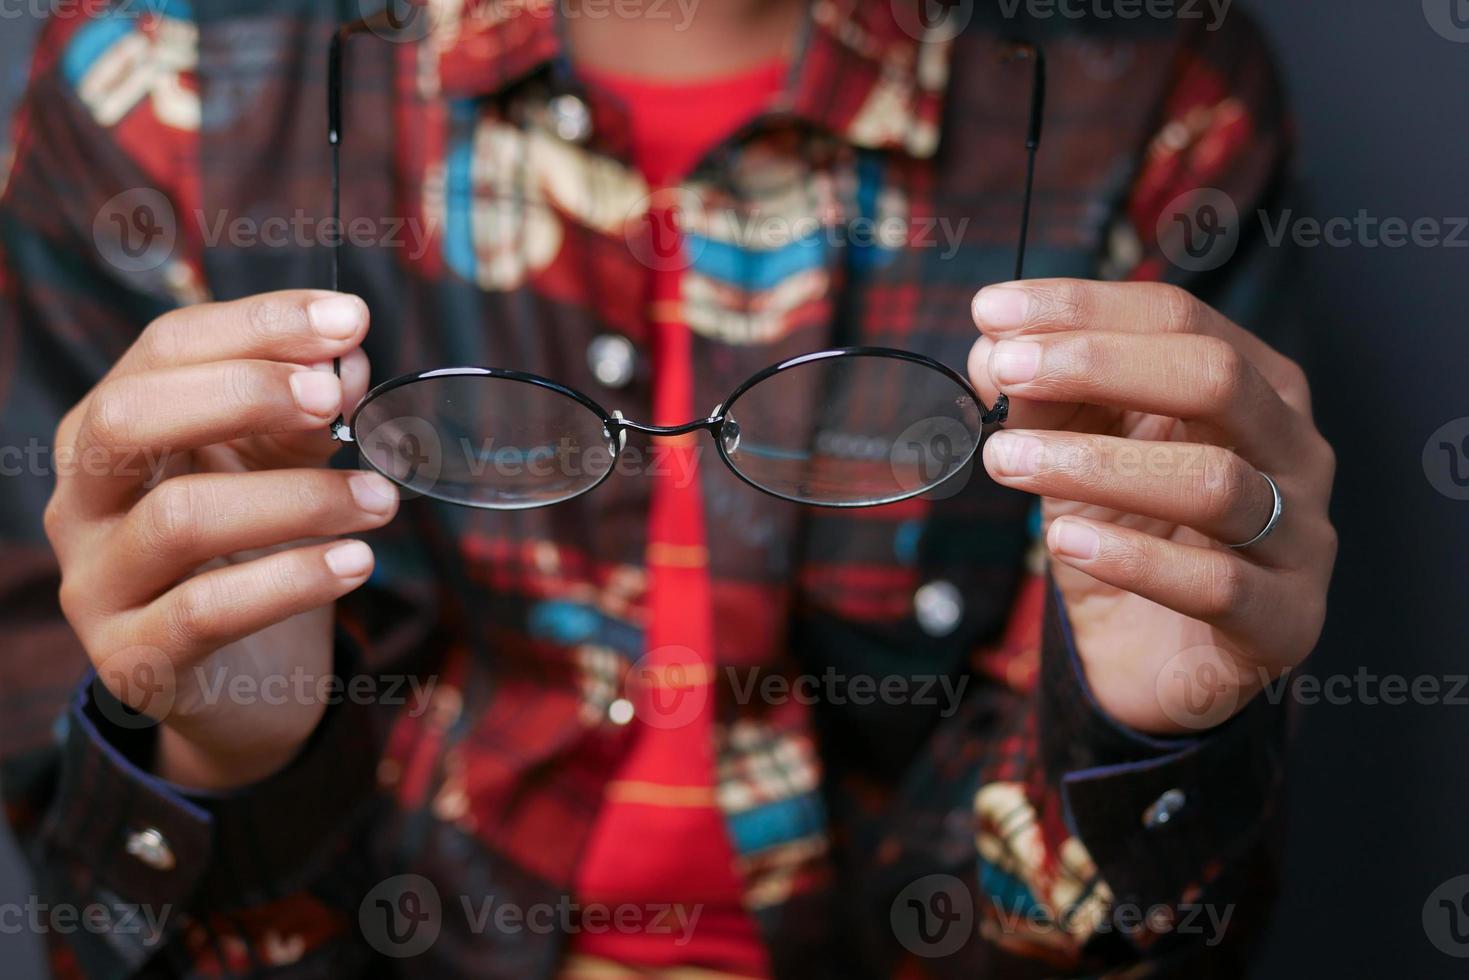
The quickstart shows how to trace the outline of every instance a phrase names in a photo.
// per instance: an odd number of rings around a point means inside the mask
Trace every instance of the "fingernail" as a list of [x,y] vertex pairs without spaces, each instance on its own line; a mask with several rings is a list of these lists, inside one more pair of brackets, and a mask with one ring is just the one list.
[[993,469],[998,475],[1016,477],[1034,476],[1039,470],[1044,446],[1040,439],[1031,436],[1001,431],[991,436],[987,446],[987,456]]
[[363,542],[354,540],[337,545],[325,553],[325,561],[330,570],[340,578],[348,579],[360,577],[368,573],[373,563],[373,555],[369,546]]
[[998,384],[1021,384],[1033,380],[1038,371],[1041,349],[1039,344],[1026,341],[1007,341],[999,341],[992,352],[990,365],[993,378]]
[[1101,538],[1097,531],[1087,524],[1070,520],[1057,520],[1053,526],[1052,535],[1053,550],[1058,554],[1081,560],[1093,560],[1099,555],[1101,547]]
[[296,402],[303,412],[316,416],[327,417],[335,414],[338,410],[341,398],[341,388],[339,380],[333,375],[311,370],[300,370],[291,375],[289,381]]
[[348,295],[336,295],[312,302],[308,308],[308,317],[313,328],[320,337],[331,340],[343,340],[349,338],[367,321],[367,309],[365,303],[357,297]]
[[348,482],[351,493],[358,506],[369,513],[382,515],[391,511],[397,502],[397,496],[394,486],[385,478],[377,474],[363,472],[352,476]]
[[1003,286],[993,286],[980,290],[973,302],[973,315],[978,324],[1002,328],[1018,328],[1024,325],[1028,316],[1029,298],[1026,289]]

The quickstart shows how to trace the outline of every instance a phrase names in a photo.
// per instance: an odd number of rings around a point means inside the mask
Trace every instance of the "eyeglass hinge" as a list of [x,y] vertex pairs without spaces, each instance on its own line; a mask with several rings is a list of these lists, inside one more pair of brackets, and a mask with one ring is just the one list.
[[1008,396],[1002,393],[998,395],[993,407],[982,418],[983,423],[987,425],[998,425],[1003,423],[1008,419],[1009,405]]

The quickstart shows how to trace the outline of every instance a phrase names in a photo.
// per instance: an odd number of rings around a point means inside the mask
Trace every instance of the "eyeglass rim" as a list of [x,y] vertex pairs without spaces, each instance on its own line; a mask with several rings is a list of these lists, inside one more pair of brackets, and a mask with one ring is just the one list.
[[[623,450],[627,431],[669,435],[702,430],[710,431],[723,464],[742,482],[769,496],[799,505],[841,509],[869,508],[902,501],[936,490],[970,466],[989,434],[1003,424],[1008,414],[1008,397],[1000,393],[993,406],[987,406],[966,377],[942,362],[918,352],[877,346],[849,346],[823,349],[788,358],[765,367],[741,382],[707,417],[674,427],[652,426],[620,417],[580,390],[540,375],[515,369],[481,366],[450,367],[403,374],[376,385],[359,400],[350,417],[348,438],[360,447],[356,420],[367,406],[387,393],[419,382],[451,377],[477,377],[531,384],[572,399],[600,418],[609,437],[612,463],[597,480],[573,494],[550,501],[514,506],[481,504],[473,502],[442,500],[455,505],[494,511],[527,510],[569,502],[597,488],[610,477]],[[745,475],[729,456],[721,436],[728,408],[756,385],[784,371],[821,360],[862,356],[903,360],[939,372],[972,398],[981,411],[981,431],[965,460],[938,483],[873,501],[817,501],[785,494],[761,485]],[[369,456],[358,452],[372,468],[400,486],[404,485],[377,466]],[[414,490],[433,499],[443,500],[429,492]]]

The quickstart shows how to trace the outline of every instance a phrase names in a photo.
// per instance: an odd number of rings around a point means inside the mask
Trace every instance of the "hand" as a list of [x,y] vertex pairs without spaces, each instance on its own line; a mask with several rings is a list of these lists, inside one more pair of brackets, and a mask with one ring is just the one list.
[[[1157,735],[1194,732],[1227,719],[1273,678],[1304,659],[1319,638],[1337,539],[1326,512],[1336,462],[1312,421],[1308,388],[1300,368],[1181,289],[1163,285],[1037,280],[986,288],[975,297],[973,314],[983,336],[971,349],[970,378],[988,402],[1002,391],[1012,399],[1008,424],[985,445],[984,466],[996,481],[1042,496],[1046,545],[1089,684],[1104,709],[1122,723]],[[1271,536],[1246,550],[1223,547],[1247,541],[1266,526],[1274,498],[1262,473],[1276,480],[1284,500],[1283,518]]]
[[[173,311],[150,325],[102,382],[62,419],[56,434],[56,450],[78,461],[61,476],[46,511],[45,528],[61,564],[61,606],[104,683],[117,698],[162,723],[156,767],[165,778],[196,788],[226,788],[262,779],[288,762],[325,712],[321,698],[231,696],[231,683],[279,684],[297,670],[313,681],[331,673],[334,601],[366,581],[374,561],[367,544],[330,538],[383,525],[396,513],[397,493],[379,476],[320,468],[334,450],[327,428],[343,405],[353,405],[367,387],[368,362],[359,346],[368,326],[368,308],[354,296],[296,290]],[[333,357],[342,357],[340,382],[330,371]]]

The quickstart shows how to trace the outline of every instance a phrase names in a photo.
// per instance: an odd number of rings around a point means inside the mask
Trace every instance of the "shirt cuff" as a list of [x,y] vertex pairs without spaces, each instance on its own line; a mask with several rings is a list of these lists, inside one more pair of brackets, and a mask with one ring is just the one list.
[[1052,584],[1048,592],[1042,647],[1042,672],[1038,720],[1045,771],[1060,794],[1069,831],[1084,844],[1118,904],[1147,909],[1160,905],[1174,907],[1198,893],[1227,862],[1242,855],[1260,838],[1280,771],[1284,710],[1259,696],[1234,717],[1199,737],[1158,738],[1122,725],[1101,708],[1087,683],[1061,596]]
[[[105,889],[125,900],[153,907],[186,907],[198,911],[249,906],[287,895],[317,877],[356,809],[373,792],[377,755],[369,707],[347,697],[327,708],[321,723],[296,758],[279,772],[258,783],[222,794],[193,792],[160,779],[149,771],[156,744],[156,726],[129,727],[125,709],[89,678],[70,706],[59,789],[47,830],[48,841],[68,869],[85,880],[72,882],[83,894]],[[349,680],[359,660],[350,640],[338,632],[336,675]]]

